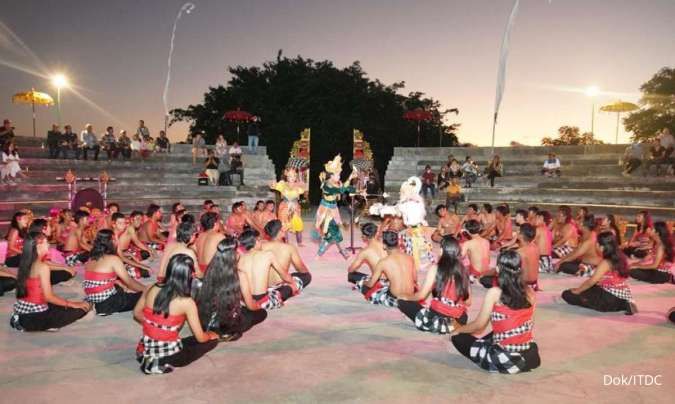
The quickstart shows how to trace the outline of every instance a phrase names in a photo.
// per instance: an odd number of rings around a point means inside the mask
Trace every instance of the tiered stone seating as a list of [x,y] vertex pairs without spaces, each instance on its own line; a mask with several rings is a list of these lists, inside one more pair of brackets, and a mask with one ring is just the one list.
[[[492,189],[484,178],[471,188],[462,188],[468,203],[494,203],[507,202],[514,208],[526,207],[532,205],[546,206],[553,211],[557,205],[588,206],[602,212],[630,215],[641,209],[649,209],[655,217],[671,220],[675,217],[675,177],[644,177],[640,174],[626,178],[621,175],[621,167],[617,164],[627,145],[597,145],[593,146],[525,147],[495,147],[495,153],[499,154],[504,164],[504,177],[496,179],[496,186]],[[469,154],[484,170],[492,155],[492,149],[488,147],[473,148],[395,148],[394,155],[388,166],[385,177],[385,190],[395,197],[402,181],[413,175],[420,175],[428,163],[437,174],[451,153],[460,162]],[[540,171],[544,160],[550,151],[555,152],[562,162],[562,175],[559,179],[541,176]],[[446,194],[440,192],[433,204],[444,203]]]
[[[99,161],[88,160],[60,159],[47,159],[47,150],[41,147],[43,139],[17,138],[22,167],[30,177],[15,186],[0,185],[0,232],[4,232],[13,212],[22,208],[30,208],[38,215],[46,214],[51,206],[68,207],[68,188],[66,183],[55,179],[63,176],[68,169],[72,169],[78,177],[98,177],[104,169],[116,180],[108,183],[108,202],[118,202],[126,214],[134,209],[144,210],[151,203],[157,203],[167,211],[174,202],[182,202],[190,212],[198,212],[204,199],[211,199],[220,205],[222,210],[227,211],[235,201],[244,201],[250,205],[260,199],[266,199],[275,196],[268,190],[268,184],[275,179],[274,165],[267,156],[265,147],[260,147],[257,154],[248,154],[244,147],[245,186],[198,186],[197,175],[203,168],[202,159],[193,167],[190,145],[172,145],[172,153],[168,155],[154,155],[146,160],[115,160],[109,163],[104,152],[100,154]],[[78,182],[78,189],[89,188],[98,189],[98,182]],[[239,178],[235,175],[234,181],[237,185]]]

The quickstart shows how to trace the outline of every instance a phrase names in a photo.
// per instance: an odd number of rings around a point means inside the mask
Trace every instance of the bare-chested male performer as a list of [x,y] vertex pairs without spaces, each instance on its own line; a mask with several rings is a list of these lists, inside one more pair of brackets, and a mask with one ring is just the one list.
[[[415,293],[416,288],[417,274],[413,257],[401,251],[399,247],[399,241],[398,234],[394,232],[386,231],[383,234],[383,242],[388,254],[385,258],[381,259],[375,267],[372,276],[357,283],[359,289],[366,299],[368,301],[373,304],[383,305],[387,307],[398,307],[398,296],[409,296]],[[380,282],[380,276],[385,275],[388,281],[387,283]]]
[[[280,266],[278,270],[290,275],[294,280],[299,293],[308,286],[312,278],[309,270],[302,259],[296,246],[283,242],[284,236],[282,221],[275,219],[270,221],[266,224],[264,229],[269,241],[262,243],[261,250],[273,253]],[[268,282],[268,287],[275,287],[283,282],[281,277],[277,274],[277,271],[270,271]],[[296,272],[289,273],[289,269],[292,264]]]
[[349,266],[348,269],[348,281],[355,284],[359,281],[369,276],[357,270],[362,266],[367,265],[371,272],[371,275],[375,267],[379,261],[387,256],[387,254],[381,241],[377,239],[378,231],[378,227],[372,223],[366,223],[361,226],[362,237],[365,247],[361,249]]

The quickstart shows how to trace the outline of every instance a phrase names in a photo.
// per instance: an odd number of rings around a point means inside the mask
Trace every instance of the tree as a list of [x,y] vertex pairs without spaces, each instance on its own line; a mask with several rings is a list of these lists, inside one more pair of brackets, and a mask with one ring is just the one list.
[[443,117],[449,112],[442,110],[439,102],[419,92],[411,92],[406,96],[399,94],[405,87],[404,81],[386,85],[378,80],[369,79],[358,61],[340,70],[329,61],[318,62],[298,56],[294,58],[283,57],[280,50],[276,60],[266,62],[260,67],[229,67],[230,79],[226,86],[211,87],[204,97],[203,103],[172,111],[173,121],[189,121],[191,131],[205,131],[208,143],[212,143],[220,132],[231,142],[236,137],[235,125],[222,119],[224,112],[239,107],[261,117],[261,144],[265,144],[278,172],[285,166],[293,141],[297,139],[301,130],[308,127],[312,129],[311,170],[314,182],[324,163],[340,152],[346,164],[352,157],[352,128],[361,129],[374,152],[376,169],[383,174],[396,146],[415,146],[417,137],[415,124],[404,120],[403,115],[406,110],[420,107],[432,113],[432,121],[422,122],[422,145],[437,146],[439,135],[447,146],[457,145],[456,126],[443,124]]
[[650,80],[643,84],[640,88],[643,94],[640,100],[641,109],[632,113],[624,119],[624,125],[627,131],[633,132],[632,140],[648,140],[654,138],[657,132],[664,128],[669,128],[671,132],[675,132],[675,68],[664,67],[655,74]]
[[558,129],[558,138],[544,137],[541,142],[543,146],[577,145],[582,145],[603,144],[603,142],[596,139],[592,133],[588,132],[581,134],[579,128],[574,126],[563,126]]

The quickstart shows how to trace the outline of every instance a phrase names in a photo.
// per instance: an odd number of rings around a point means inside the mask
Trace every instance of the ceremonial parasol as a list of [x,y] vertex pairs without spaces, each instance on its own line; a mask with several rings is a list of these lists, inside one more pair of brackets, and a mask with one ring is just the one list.
[[242,111],[239,107],[237,110],[233,110],[225,112],[224,117],[226,120],[236,122],[237,126],[237,141],[241,140],[239,137],[240,131],[240,123],[245,122],[251,121],[254,116],[250,113],[246,111]]
[[12,98],[12,102],[18,103],[31,104],[32,106],[33,132],[33,136],[36,137],[36,120],[35,105],[47,105],[45,106],[53,105],[54,101],[52,97],[46,93],[38,92],[33,89],[29,90],[31,91],[14,94]]
[[630,102],[616,101],[616,102],[601,107],[599,111],[608,112],[616,112],[617,114],[616,130],[615,139],[615,144],[618,144],[619,122],[621,112],[630,112],[639,109],[639,106]]
[[428,121],[432,119],[432,115],[431,112],[426,111],[421,108],[417,108],[417,109],[405,112],[403,115],[403,118],[410,121],[417,121],[417,133],[418,135],[417,140],[417,146],[420,147],[420,125],[421,121]]

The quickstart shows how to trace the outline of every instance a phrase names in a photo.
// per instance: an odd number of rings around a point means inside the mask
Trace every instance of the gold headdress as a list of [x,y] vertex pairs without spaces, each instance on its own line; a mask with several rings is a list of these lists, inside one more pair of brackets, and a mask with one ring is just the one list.
[[340,174],[342,170],[342,162],[341,155],[338,154],[334,159],[325,164],[324,163],[324,168],[327,173],[333,174],[340,175]]

